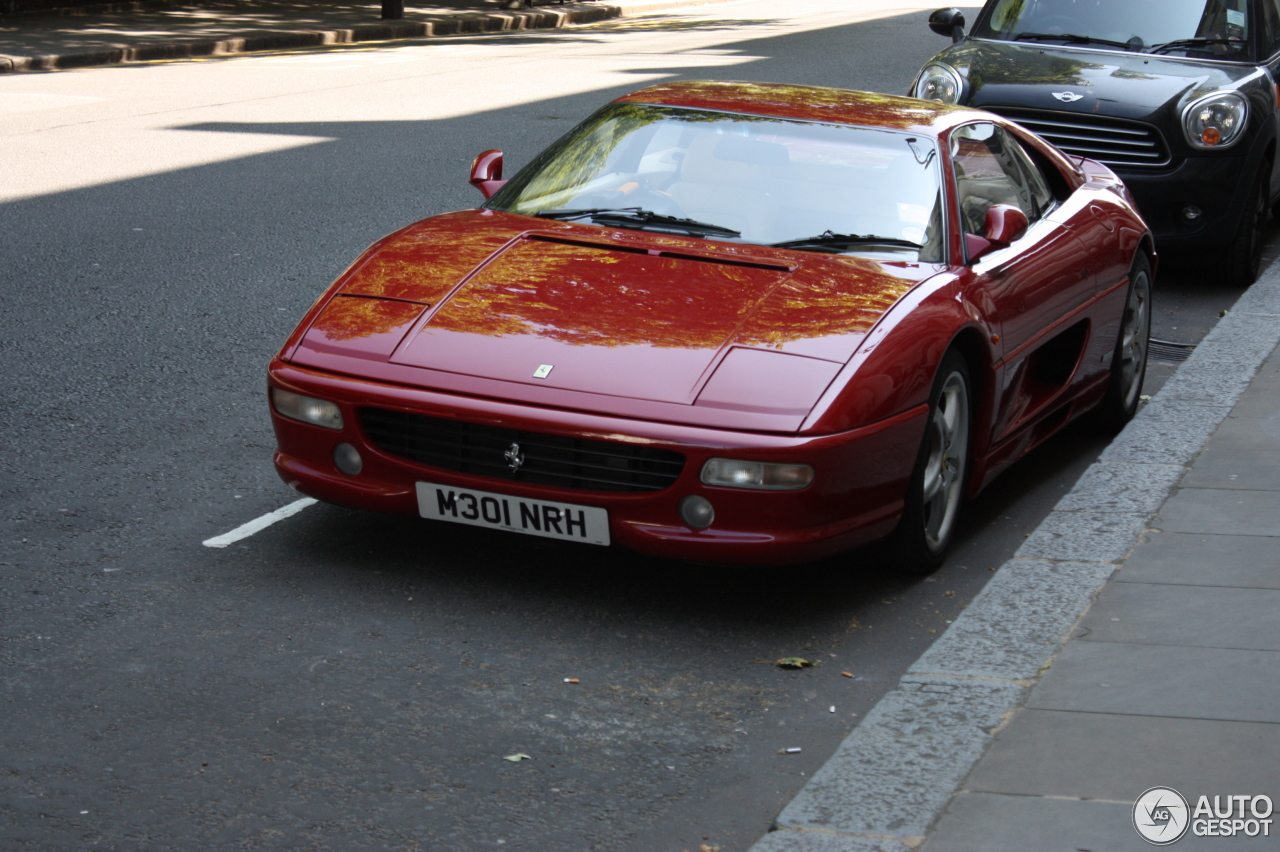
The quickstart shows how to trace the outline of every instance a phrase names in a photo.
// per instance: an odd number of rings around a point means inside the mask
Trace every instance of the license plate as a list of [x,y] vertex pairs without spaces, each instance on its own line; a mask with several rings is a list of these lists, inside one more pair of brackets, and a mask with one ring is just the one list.
[[420,515],[425,518],[492,528],[545,537],[602,545],[610,545],[608,511],[601,508],[525,498],[421,482],[415,483]]

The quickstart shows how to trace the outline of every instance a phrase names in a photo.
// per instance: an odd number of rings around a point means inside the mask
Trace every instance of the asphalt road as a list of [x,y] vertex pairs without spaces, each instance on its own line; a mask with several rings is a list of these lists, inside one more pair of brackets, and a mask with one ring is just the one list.
[[[474,153],[499,146],[513,169],[605,100],[653,81],[680,78],[768,80],[902,92],[921,61],[946,44],[923,25],[928,4],[884,8],[852,0],[742,1],[669,17],[616,21],[581,29],[0,78],[0,259],[0,678],[0,849],[694,850],[703,842],[729,851],[747,848],[858,720],[982,586],[1102,449],[1104,441],[1078,428],[1057,438],[997,482],[969,510],[955,555],[938,575],[916,584],[896,580],[872,552],[786,571],[717,569],[317,505],[223,551],[199,543],[297,499],[271,471],[263,366],[316,295],[368,242],[406,222],[479,202],[465,175]],[[1235,299],[1204,269],[1159,279],[1155,335],[1194,343]],[[784,672],[771,662],[793,654],[821,661],[814,669]],[[1157,364],[1153,384],[1173,370]]]

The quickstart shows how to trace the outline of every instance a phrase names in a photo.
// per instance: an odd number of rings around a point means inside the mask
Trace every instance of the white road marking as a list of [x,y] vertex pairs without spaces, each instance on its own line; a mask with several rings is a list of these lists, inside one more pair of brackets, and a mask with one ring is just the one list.
[[281,520],[292,516],[319,501],[312,498],[304,498],[242,525],[225,534],[208,539],[203,542],[204,546],[216,548],[223,548],[252,535]]

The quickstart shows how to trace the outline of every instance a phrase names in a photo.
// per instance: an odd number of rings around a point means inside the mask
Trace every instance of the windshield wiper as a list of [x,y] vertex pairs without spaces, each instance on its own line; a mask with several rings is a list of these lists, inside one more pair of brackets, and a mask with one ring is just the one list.
[[1018,34],[1014,37],[1015,41],[1021,40],[1042,41],[1060,40],[1073,44],[1099,44],[1117,47],[1129,50],[1140,49],[1142,45],[1140,41],[1123,42],[1070,33],[1055,34],[1048,33],[1024,32]]
[[564,219],[590,218],[593,223],[611,226],[661,230],[700,236],[718,236],[737,237],[741,235],[740,231],[709,223],[661,214],[639,207],[616,208],[555,209],[539,211],[536,215],[543,218]]
[[1169,50],[1218,44],[1237,44],[1243,47],[1243,42],[1220,37],[1196,37],[1175,40],[1153,46],[1146,52],[1154,54],[1164,53]]
[[865,245],[870,244],[909,248],[918,250],[924,247],[920,244],[902,239],[873,235],[838,234],[828,230],[819,235],[771,244],[773,247],[792,248],[802,248],[807,247],[836,249],[853,245]]

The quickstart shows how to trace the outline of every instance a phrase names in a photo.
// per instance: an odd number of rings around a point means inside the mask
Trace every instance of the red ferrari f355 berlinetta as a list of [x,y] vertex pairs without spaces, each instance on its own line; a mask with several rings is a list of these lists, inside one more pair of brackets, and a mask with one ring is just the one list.
[[382,239],[362,254],[309,311],[268,369],[278,473],[292,488],[334,504],[639,551],[695,561],[767,564],[810,561],[892,535],[904,572],[937,567],[955,531],[960,502],[1045,438],[1088,410],[1114,429],[1133,417],[1145,374],[1155,253],[1152,239],[1120,179],[1097,162],[1067,156],[1019,126],[985,112],[912,99],[823,88],[719,82],[676,82],[622,96],[587,119],[506,181],[499,150],[479,155],[470,179],[488,198],[483,207],[424,219]]

